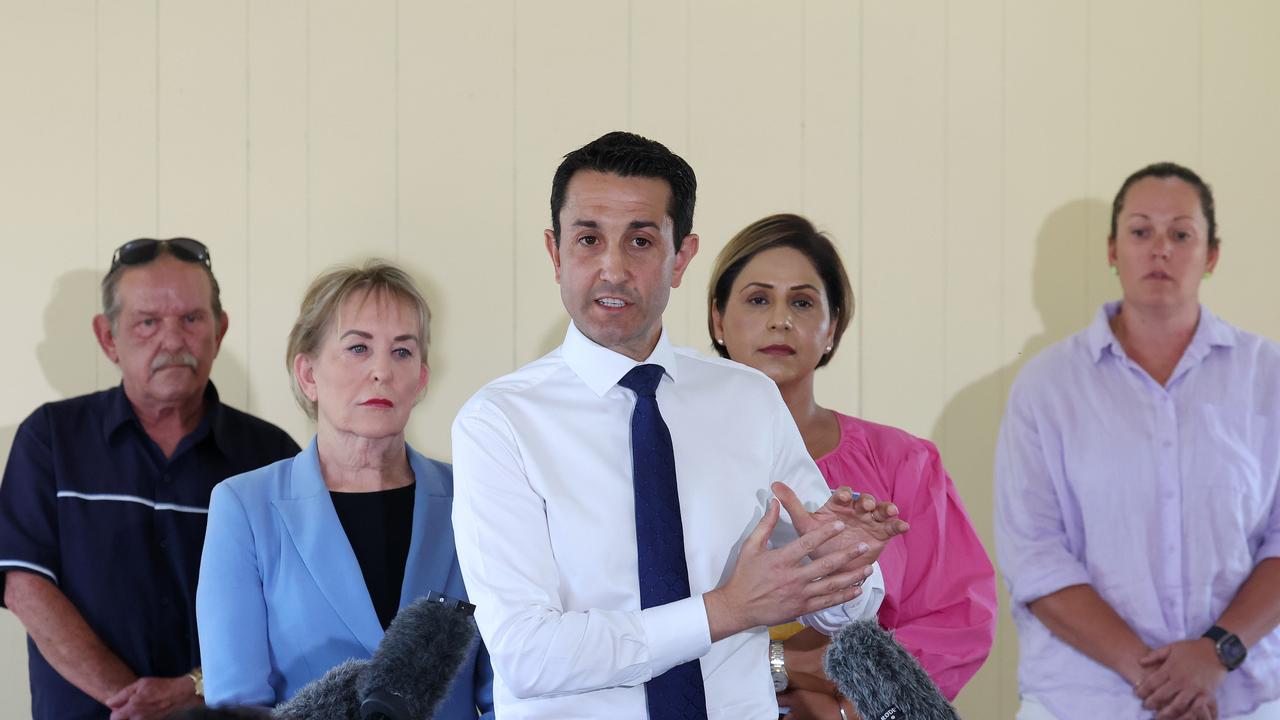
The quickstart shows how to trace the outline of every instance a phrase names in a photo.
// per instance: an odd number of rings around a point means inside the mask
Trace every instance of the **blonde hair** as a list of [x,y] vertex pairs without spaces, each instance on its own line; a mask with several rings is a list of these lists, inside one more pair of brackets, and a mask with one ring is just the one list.
[[364,294],[366,298],[378,297],[400,299],[410,304],[418,315],[421,344],[421,362],[426,365],[429,345],[431,312],[427,302],[407,272],[385,261],[375,258],[367,261],[362,267],[344,266],[327,271],[312,282],[304,296],[297,319],[289,335],[286,351],[286,365],[290,373],[292,393],[300,406],[313,421],[317,415],[316,403],[308,398],[303,391],[294,370],[294,360],[299,354],[314,358],[345,301],[358,294]]

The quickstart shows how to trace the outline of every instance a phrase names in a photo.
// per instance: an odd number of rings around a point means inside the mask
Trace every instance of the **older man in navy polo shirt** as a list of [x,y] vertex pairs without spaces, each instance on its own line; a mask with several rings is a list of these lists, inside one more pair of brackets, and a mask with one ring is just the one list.
[[207,248],[196,240],[183,238],[168,240],[137,239],[118,248],[102,285],[104,312],[93,319],[94,332],[106,355],[121,368],[122,384],[112,389],[41,406],[19,426],[0,487],[0,596],[28,630],[30,685],[34,718],[136,719],[165,717],[172,709],[200,703],[202,688],[194,601],[210,491],[223,479],[298,453],[298,445],[278,427],[222,404],[208,375],[227,327]]

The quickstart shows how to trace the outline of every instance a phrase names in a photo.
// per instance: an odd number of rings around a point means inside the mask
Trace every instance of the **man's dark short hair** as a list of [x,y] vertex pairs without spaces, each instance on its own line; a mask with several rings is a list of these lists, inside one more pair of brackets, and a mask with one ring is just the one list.
[[687,162],[660,143],[629,132],[613,131],[566,155],[554,174],[550,203],[554,236],[558,246],[560,234],[560,212],[564,204],[568,185],[574,174],[583,170],[612,174],[622,177],[641,177],[662,179],[668,183],[671,192],[667,212],[673,221],[675,250],[679,251],[683,238],[691,234],[696,194],[696,175]]
[[1109,241],[1114,242],[1116,238],[1118,217],[1122,211],[1127,192],[1137,182],[1148,177],[1160,179],[1177,178],[1192,186],[1198,192],[1201,208],[1207,222],[1208,238],[1208,246],[1210,250],[1217,249],[1220,242],[1217,230],[1214,199],[1210,186],[1196,173],[1187,167],[1171,162],[1162,162],[1149,165],[1133,173],[1125,180],[1114,198],[1111,217]]

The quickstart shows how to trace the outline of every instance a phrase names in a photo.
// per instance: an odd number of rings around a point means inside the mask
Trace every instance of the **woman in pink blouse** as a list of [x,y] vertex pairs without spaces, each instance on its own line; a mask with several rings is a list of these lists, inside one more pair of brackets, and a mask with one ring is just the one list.
[[[709,291],[709,330],[718,354],[761,370],[775,381],[800,430],[808,450],[832,488],[846,486],[895,503],[913,530],[886,547],[879,560],[887,591],[878,618],[915,657],[947,697],[954,698],[988,656],[994,637],[997,604],[993,568],[933,444],[898,429],[869,422],[819,406],[814,396],[814,371],[830,361],[852,317],[854,302],[847,276],[833,243],[802,216],[781,214],[763,218],[740,231],[718,255]],[[821,675],[820,653],[826,641],[805,630],[785,643],[788,674],[797,680],[779,698],[781,704],[792,708],[790,717],[841,718],[841,711],[832,695],[824,695],[805,673]]]

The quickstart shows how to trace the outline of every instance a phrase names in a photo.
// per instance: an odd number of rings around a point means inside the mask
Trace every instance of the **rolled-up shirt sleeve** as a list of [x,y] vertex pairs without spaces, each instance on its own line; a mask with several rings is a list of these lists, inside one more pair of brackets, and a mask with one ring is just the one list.
[[463,410],[453,424],[452,438],[455,486],[453,521],[460,566],[494,670],[513,695],[521,699],[574,694],[610,687],[639,685],[675,666],[705,655],[711,647],[710,630],[701,595],[643,610],[565,610],[557,588],[560,573],[552,547],[544,502],[529,482],[514,433],[500,411],[483,403]]
[[996,490],[995,529],[998,562],[1007,582],[1013,603],[1025,604],[1070,586],[1090,583],[1090,576],[1080,557],[1073,550],[1061,498],[1054,480],[1051,453],[1044,445],[1030,387],[1020,382],[1015,383],[997,441],[995,477]]
[[[1272,495],[1272,503],[1265,530],[1262,543],[1255,555],[1255,563],[1266,559],[1280,557],[1280,489]],[[1280,488],[1280,477],[1271,477],[1270,486],[1274,488]]]

